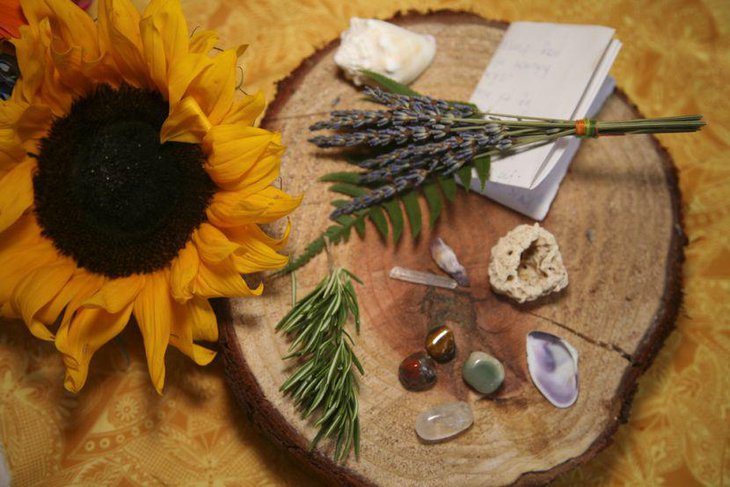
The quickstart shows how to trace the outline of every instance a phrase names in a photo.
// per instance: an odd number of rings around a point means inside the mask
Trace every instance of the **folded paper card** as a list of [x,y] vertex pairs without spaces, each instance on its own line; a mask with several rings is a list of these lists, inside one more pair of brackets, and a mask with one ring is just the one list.
[[[608,73],[622,44],[613,38],[614,30],[603,26],[516,22],[510,26],[470,99],[485,112],[566,119],[576,119],[595,115],[616,84]],[[477,180],[473,185],[473,189],[538,221],[545,217],[570,162],[580,143],[578,139],[565,139],[524,152],[493,161],[486,190],[482,192]]]

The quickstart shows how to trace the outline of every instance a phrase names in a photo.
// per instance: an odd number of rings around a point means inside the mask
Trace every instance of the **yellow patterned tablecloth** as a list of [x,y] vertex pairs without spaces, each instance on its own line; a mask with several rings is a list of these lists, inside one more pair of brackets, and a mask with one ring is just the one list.
[[[730,159],[730,2],[702,0],[612,0],[601,2],[517,0],[464,1],[446,0],[182,0],[190,25],[220,30],[224,45],[247,43],[252,45],[244,57],[245,90],[263,89],[271,100],[277,80],[287,75],[301,60],[339,34],[352,16],[387,18],[399,11],[445,8],[472,11],[490,19],[595,23],[614,27],[625,45],[612,71],[618,83],[646,116],[703,112],[709,125],[701,134],[660,137],[679,167],[686,229],[690,242],[684,272],[685,302],[675,330],[640,384],[629,423],[619,428],[614,444],[585,465],[559,480],[558,485],[595,484],[648,485],[730,485]],[[255,432],[226,389],[220,364],[201,369],[175,351],[168,353],[168,381],[164,396],[158,397],[150,383],[138,332],[130,327],[121,337],[122,346],[111,344],[95,356],[88,384],[77,397],[63,391],[63,366],[52,345],[32,338],[22,323],[9,323],[0,328],[0,436],[15,485],[296,485],[320,483],[318,478]]]

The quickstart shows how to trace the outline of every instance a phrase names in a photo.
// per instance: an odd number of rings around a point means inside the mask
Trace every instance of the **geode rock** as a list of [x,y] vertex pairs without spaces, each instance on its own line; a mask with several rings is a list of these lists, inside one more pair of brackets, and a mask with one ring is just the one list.
[[492,248],[489,269],[490,284],[494,292],[505,295],[521,303],[534,300],[551,293],[560,291],[568,285],[568,277],[556,239],[552,234],[535,223],[534,225],[519,225],[499,240],[496,245]]

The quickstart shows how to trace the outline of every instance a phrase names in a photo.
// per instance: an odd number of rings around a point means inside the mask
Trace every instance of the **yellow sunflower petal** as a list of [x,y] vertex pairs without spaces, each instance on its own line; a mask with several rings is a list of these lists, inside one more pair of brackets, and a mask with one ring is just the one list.
[[268,270],[278,269],[286,265],[288,261],[288,257],[280,254],[260,240],[252,237],[240,242],[240,247],[232,257],[232,261],[237,272],[244,274]]
[[200,297],[210,298],[213,297],[237,297],[255,295],[260,295],[263,291],[263,284],[259,284],[256,288],[252,289],[248,286],[239,273],[235,271],[232,263],[228,260],[216,264],[203,262],[200,263],[199,271],[194,284],[194,294]]
[[196,30],[190,38],[189,50],[191,53],[208,54],[219,41],[219,36],[215,31],[205,30]]
[[58,261],[59,256],[48,240],[41,237],[39,233],[40,231],[31,214],[22,217],[5,231],[0,234],[0,303],[10,301],[15,288],[27,275],[36,269]]
[[0,255],[0,303],[6,302],[11,298],[13,291],[22,278],[35,269],[53,262],[59,257],[53,250],[44,245],[37,245],[35,246],[13,251],[7,251]]
[[246,192],[222,191],[215,194],[210,205],[206,211],[209,221],[219,227],[230,227],[254,223],[269,223],[285,216],[290,213],[300,204],[302,196],[293,197],[276,188],[269,186],[252,195],[246,195]]
[[98,274],[89,272],[84,269],[79,269],[72,279],[73,284],[67,291],[66,287],[59,295],[68,300],[61,322],[61,327],[67,326],[75,316],[77,311],[85,301],[100,289],[103,285],[106,278]]
[[127,82],[135,86],[144,87],[151,87],[144,56],[139,24],[141,17],[134,5],[129,0],[100,0],[98,8],[98,19],[99,41],[109,53],[119,72]]
[[45,244],[47,249],[52,249],[52,243],[40,235],[41,230],[31,212],[20,217],[14,224],[7,228],[4,232],[0,232],[0,260],[9,252],[19,251]]
[[57,40],[62,42],[66,47],[77,46],[89,57],[94,58],[99,56],[96,27],[92,18],[82,9],[72,2],[49,0],[22,0],[21,5],[25,16],[31,26],[40,23],[42,19],[46,18],[50,20],[54,36]]
[[52,120],[52,113],[49,107],[41,105],[30,105],[25,109],[15,125],[14,128],[21,141],[26,141],[29,139],[34,139],[44,135],[49,127]]
[[281,158],[285,148],[275,142],[271,142],[267,147],[263,154],[249,170],[236,179],[225,184],[220,184],[221,188],[231,191],[238,191],[242,194],[247,194],[257,193],[267,186],[271,185],[279,176],[281,165]]
[[229,110],[231,106],[235,92],[236,78],[236,54],[234,50],[226,50],[214,57],[206,68],[191,81],[186,91],[186,96],[192,96],[213,124],[218,124]]
[[[38,23],[21,27],[21,39],[14,41],[18,63],[22,76],[13,91],[13,101],[45,105],[49,107],[55,116],[64,116],[70,107],[74,97],[73,86],[64,85],[60,82],[59,75],[52,62],[49,52],[53,36],[50,17],[43,17]],[[57,43],[55,49],[59,49]],[[98,61],[98,57],[93,59]]]
[[46,73],[45,58],[46,60],[45,47],[42,42],[37,28],[32,28],[29,26],[20,26],[21,38],[13,40],[16,51],[16,56],[19,68],[22,73],[22,79],[20,84],[15,86],[14,93],[20,93],[22,100],[28,103],[33,102],[36,94],[43,84],[43,79]]
[[223,125],[215,126],[207,133],[203,143],[209,154],[208,164],[218,172],[220,177],[225,180],[231,180],[237,178],[254,164],[264,152],[269,144],[275,139],[275,134],[263,129],[237,124],[233,125]]
[[66,369],[65,388],[72,392],[78,392],[86,382],[89,363],[93,355],[99,348],[119,334],[129,321],[133,306],[130,304],[117,313],[109,313],[99,308],[81,308],[72,320],[60,326],[55,341],[56,347],[62,354]]
[[143,337],[150,377],[157,392],[161,394],[164,386],[165,376],[165,354],[170,338],[170,330],[173,319],[173,303],[169,290],[169,277],[167,271],[160,271],[146,276],[145,285],[136,298],[134,305],[134,314]]
[[[186,355],[192,359],[199,365],[206,365],[210,363],[216,355],[215,352],[204,347],[194,343],[194,328],[202,325],[196,322],[201,316],[197,308],[196,299],[184,304],[175,303],[173,306],[174,317],[170,334],[170,344],[177,348]],[[210,326],[207,322],[201,326]],[[215,317],[213,314],[213,321],[215,324]]]
[[198,273],[199,257],[196,247],[192,242],[188,242],[173,261],[171,266],[170,279],[170,288],[172,297],[179,302],[184,302],[190,300],[193,296],[192,290],[193,286],[193,282]]
[[174,107],[181,99],[187,90],[190,82],[212,63],[212,60],[205,54],[192,53],[183,57],[175,64],[170,66],[168,83],[169,87],[169,94],[168,98],[170,105]]
[[[225,189],[235,189],[252,169],[258,164],[260,159],[270,156],[280,156],[284,149],[280,144],[280,135],[262,129],[236,124],[234,125],[223,125],[212,127],[203,140],[203,145],[209,155],[205,168],[209,175],[217,184]],[[278,166],[280,162],[278,158],[264,163],[274,162]]]
[[[95,278],[92,277],[89,272],[82,268],[76,268],[74,273],[71,278],[57,295],[45,306],[36,314],[36,319],[47,325],[53,324],[63,312],[67,305],[79,295],[86,297],[88,293],[92,293],[96,291],[98,287],[95,283]],[[80,301],[75,304],[81,304]]]
[[287,224],[281,237],[277,238],[270,236],[262,229],[257,225],[254,224],[237,227],[227,228],[225,231],[229,238],[235,242],[240,243],[251,237],[255,238],[275,250],[280,250],[286,246],[291,230],[291,221],[287,221]]
[[214,342],[218,340],[218,333],[217,318],[207,298],[195,297],[188,304],[188,311],[192,318],[193,327],[192,330],[193,339]]
[[184,97],[180,102],[173,106],[169,115],[163,124],[161,131],[161,143],[170,141],[190,143],[199,143],[211,127],[211,123],[201,109],[195,99],[188,97]]
[[[101,62],[102,58],[97,40],[97,32],[95,24],[88,14],[72,2],[60,2],[52,0],[27,0],[22,3],[24,12],[32,28],[39,27],[47,20],[51,31],[50,40],[43,44],[49,47],[48,52],[53,60],[55,71],[53,76],[57,77],[56,84],[63,83],[64,90],[69,94],[82,95],[91,84],[89,73]],[[46,71],[45,81],[47,88],[50,74]]]
[[52,61],[58,77],[58,82],[63,84],[67,91],[76,97],[81,96],[89,90],[93,84],[84,71],[85,67],[84,64],[82,48],[79,46],[67,46],[55,37],[51,44],[49,51]]
[[144,275],[134,275],[126,277],[108,280],[96,293],[81,304],[82,307],[97,307],[105,309],[108,313],[115,313],[119,312],[133,302],[144,285],[145,279]]
[[179,1],[171,0],[152,0],[148,5],[143,14],[139,25],[144,55],[150,76],[157,87],[164,96],[168,97],[168,74],[170,67],[180,61],[188,52],[188,29]]
[[261,114],[265,107],[265,98],[263,92],[259,91],[254,95],[245,96],[233,103],[221,123],[228,124],[235,124],[239,123],[245,125],[253,125],[256,120]]
[[193,233],[192,240],[196,245],[200,257],[208,262],[216,263],[222,261],[236,251],[240,247],[235,243],[231,242],[224,233],[208,223],[204,223]]
[[0,232],[12,225],[33,202],[33,194],[32,173],[36,163],[32,159],[27,159],[9,171],[0,181]]
[[10,130],[6,130],[0,129],[0,179],[19,163],[25,157],[26,152],[20,142]]
[[48,107],[41,105],[31,105],[27,103],[8,100],[0,104],[0,141],[7,143],[12,141],[16,142],[23,142],[29,139],[39,137],[45,133],[52,120],[52,113]]
[[36,313],[56,296],[68,282],[76,268],[75,263],[69,259],[62,259],[56,263],[38,268],[27,274],[16,286],[11,297],[11,302],[13,307],[23,319],[33,335],[44,340],[53,340],[53,335],[40,320],[35,318]]
[[9,171],[24,159],[28,151],[35,150],[36,139],[44,135],[53,118],[50,108],[40,105],[30,105],[24,102],[9,100],[0,104],[0,180]]

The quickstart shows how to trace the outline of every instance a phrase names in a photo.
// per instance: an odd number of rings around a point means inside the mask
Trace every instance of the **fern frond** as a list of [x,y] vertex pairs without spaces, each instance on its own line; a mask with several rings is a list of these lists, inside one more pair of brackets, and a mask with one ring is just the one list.
[[[382,204],[363,209],[351,215],[343,215],[337,218],[334,224],[327,227],[316,239],[309,243],[302,253],[291,260],[287,266],[273,275],[277,276],[287,274],[302,267],[324,250],[327,244],[333,245],[348,240],[353,227],[362,239],[366,231],[366,220],[370,220],[383,239],[391,238],[396,245],[405,233],[405,221],[408,221],[412,238],[418,238],[423,228],[423,216],[418,196],[423,197],[427,203],[429,227],[433,228],[441,214],[445,204],[455,200],[457,193],[456,183],[452,177],[440,177],[420,187],[396,196]],[[337,172],[321,176],[320,181],[331,182],[330,191],[353,198],[366,194],[368,189],[356,184],[357,172]],[[483,187],[488,177],[490,160],[488,156],[476,159],[467,165],[458,174],[464,184],[464,190],[468,192],[468,185],[472,178],[472,169],[476,169],[477,175]],[[337,199],[331,202],[334,207],[342,207],[350,202],[346,199]]]

